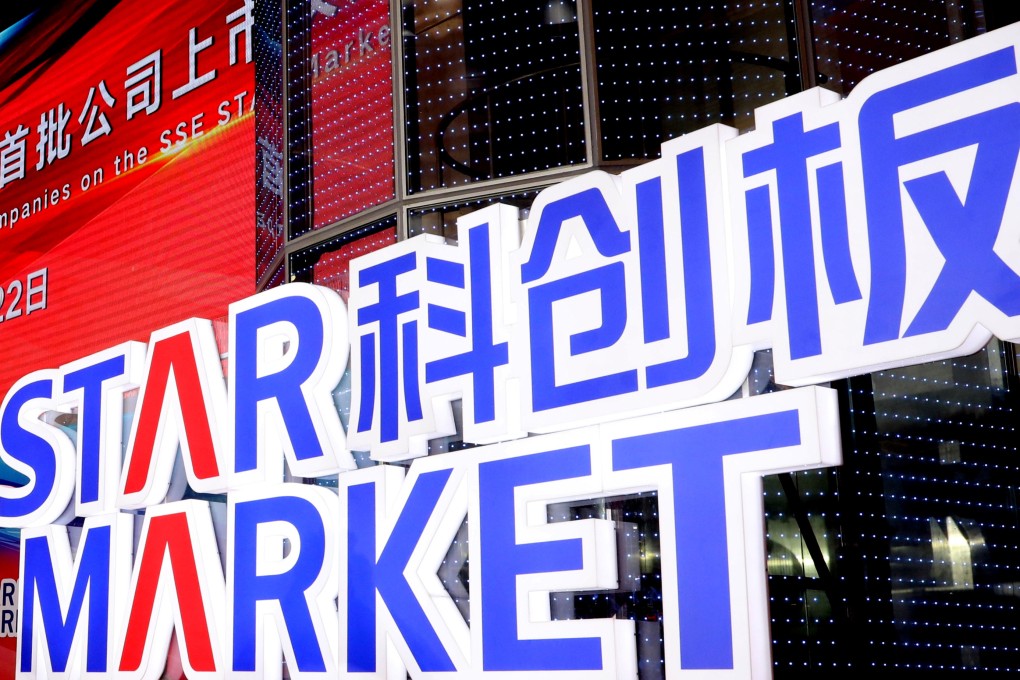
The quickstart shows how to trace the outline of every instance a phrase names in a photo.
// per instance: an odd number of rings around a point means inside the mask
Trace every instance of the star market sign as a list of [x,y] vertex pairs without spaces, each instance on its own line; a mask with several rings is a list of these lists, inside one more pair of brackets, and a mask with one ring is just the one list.
[[[1,523],[22,529],[18,676],[157,678],[175,631],[187,677],[280,677],[283,659],[292,677],[413,678],[627,678],[638,672],[632,620],[551,620],[549,593],[617,588],[616,532],[607,519],[549,523],[548,504],[652,490],[659,496],[665,665],[668,677],[768,678],[771,674],[760,476],[841,462],[835,393],[815,386],[723,403],[746,379],[754,349],[773,347],[778,382],[796,385],[972,352],[989,340],[1020,338],[1020,240],[1015,170],[1020,149],[1019,25],[983,36],[870,76],[845,101],[817,88],[759,109],[753,133],[715,126],[663,144],[661,159],[615,177],[597,171],[544,190],[533,205],[520,243],[517,211],[496,205],[460,219],[458,247],[420,236],[352,262],[349,310],[330,290],[298,283],[271,290],[230,306],[226,385],[210,322],[192,319],[54,370],[35,371],[12,386],[0,410],[0,458],[30,481],[0,490]],[[436,573],[465,517],[469,519],[470,626],[458,612]],[[428,458],[426,441],[455,431],[451,401],[462,398],[464,440],[491,445]],[[223,506],[179,498],[178,448],[187,484],[199,493],[226,493],[226,535],[217,539],[212,515]],[[332,394],[350,363],[352,413],[345,432]],[[284,482],[284,460],[292,476],[312,478],[339,473],[338,490]],[[72,442],[45,414],[77,410],[76,441]],[[140,390],[121,462],[124,393]],[[387,464],[358,469],[350,450],[368,450],[381,463],[413,460],[409,468]],[[63,525],[76,516],[86,518],[74,557]]]

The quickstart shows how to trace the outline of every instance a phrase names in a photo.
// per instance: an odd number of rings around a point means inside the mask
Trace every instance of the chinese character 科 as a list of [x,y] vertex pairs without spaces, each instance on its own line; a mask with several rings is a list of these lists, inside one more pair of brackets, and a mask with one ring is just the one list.
[[46,309],[48,301],[48,268],[43,268],[27,275],[26,280],[26,315]]
[[41,114],[38,129],[39,139],[36,147],[39,155],[36,167],[38,171],[55,160],[67,157],[71,149],[71,134],[65,134],[65,128],[71,117],[71,111],[66,109],[62,102],[58,107],[52,108],[47,112]]
[[[101,136],[109,135],[112,129],[106,114],[100,110],[100,106],[93,103],[97,87],[91,87],[86,101],[78,118],[79,124],[84,124],[87,114],[88,122],[80,144],[84,146]],[[97,88],[106,106],[111,108],[116,104],[115,99],[111,96],[104,80],[101,80]]]
[[351,263],[349,307],[352,325],[352,373],[349,445],[371,450],[373,460],[392,461],[427,455],[426,441],[456,432],[450,405],[453,395],[463,396],[463,433],[465,441],[489,441],[518,436],[516,418],[510,418],[504,384],[509,378],[509,327],[504,319],[502,247],[518,233],[517,209],[498,204],[457,222],[466,242],[451,247],[424,236],[361,257]]
[[127,104],[127,119],[131,120],[134,115],[143,111],[147,114],[152,114],[161,107],[161,50],[158,50],[127,67],[125,85]]
[[213,44],[215,38],[211,36],[201,41],[197,41],[197,27],[189,30],[189,82],[174,90],[171,98],[176,99],[216,78],[217,72],[213,69],[199,76],[198,71],[198,54]]
[[451,434],[452,415],[446,418],[449,409],[439,408],[424,396],[421,345],[421,336],[426,330],[422,292],[424,265],[427,248],[417,239],[392,252],[388,249],[363,256],[351,264],[351,293],[349,301],[352,326],[351,423],[348,433],[348,443],[359,451],[371,450],[373,460],[386,461],[401,460],[426,454],[425,446],[418,447],[415,441]]
[[252,59],[251,30],[253,23],[253,0],[244,0],[244,5],[227,16],[228,23],[244,19],[239,23],[231,26],[229,31],[230,49],[230,65],[237,65],[238,39],[239,35],[243,33],[245,41],[245,63],[250,63]]
[[[352,272],[351,289],[376,288],[376,302],[357,309],[357,328],[372,328],[360,334],[361,364],[360,374],[379,386],[362,391],[358,423],[351,428],[361,432],[379,427],[381,441],[393,441],[399,437],[401,420],[412,421],[421,420],[421,398],[418,387],[416,362],[400,361],[402,345],[405,356],[415,356],[418,343],[418,323],[413,318],[406,320],[404,315],[419,310],[419,292],[398,294],[397,278],[414,270],[419,266],[414,252],[374,264],[356,273]],[[376,416],[376,399],[379,412]]]
[[8,131],[0,142],[0,189],[12,181],[25,178],[26,139],[29,129],[19,124],[18,130],[14,132]]
[[259,137],[258,143],[261,153],[262,169],[261,176],[262,187],[269,189],[276,195],[282,197],[283,193],[283,175],[282,152],[275,148],[271,141],[263,137]]

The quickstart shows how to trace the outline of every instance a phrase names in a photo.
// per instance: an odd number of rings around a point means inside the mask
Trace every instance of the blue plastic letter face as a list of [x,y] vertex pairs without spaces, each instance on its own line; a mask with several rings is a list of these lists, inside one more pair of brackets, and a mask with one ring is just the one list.
[[1007,340],[1020,337],[1020,211],[1015,199],[1020,141],[1020,91],[1016,84],[1020,27],[1011,26],[898,65],[865,78],[845,100],[818,88],[757,109],[755,130],[730,141],[726,146],[736,300],[733,321],[737,341],[774,349],[777,381],[799,386],[883,368],[971,353],[994,336]]

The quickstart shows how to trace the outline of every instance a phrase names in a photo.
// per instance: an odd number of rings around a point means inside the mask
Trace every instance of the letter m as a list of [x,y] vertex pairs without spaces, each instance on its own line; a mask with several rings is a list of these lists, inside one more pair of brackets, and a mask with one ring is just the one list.
[[112,656],[111,614],[123,605],[124,589],[119,585],[130,573],[132,520],[129,515],[111,514],[87,520],[80,539],[77,554],[73,560],[67,532],[63,527],[49,526],[22,530],[20,569],[22,584],[19,600],[19,619],[17,677],[82,678],[106,676]]

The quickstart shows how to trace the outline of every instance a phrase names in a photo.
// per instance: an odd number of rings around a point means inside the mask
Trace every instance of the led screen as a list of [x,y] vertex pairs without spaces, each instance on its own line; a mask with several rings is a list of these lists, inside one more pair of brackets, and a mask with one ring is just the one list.
[[33,3],[10,3],[0,14],[0,284],[0,391],[31,370],[54,367],[128,339],[145,340],[153,330],[185,318],[222,316],[228,303],[254,292],[255,154],[253,115],[252,0],[207,0],[156,4],[145,0],[52,0]]
[[394,194],[394,170],[391,35],[388,0],[350,0],[346,2],[319,0],[312,2],[310,81],[312,109],[312,143],[314,191],[314,228],[323,227],[392,198]]

